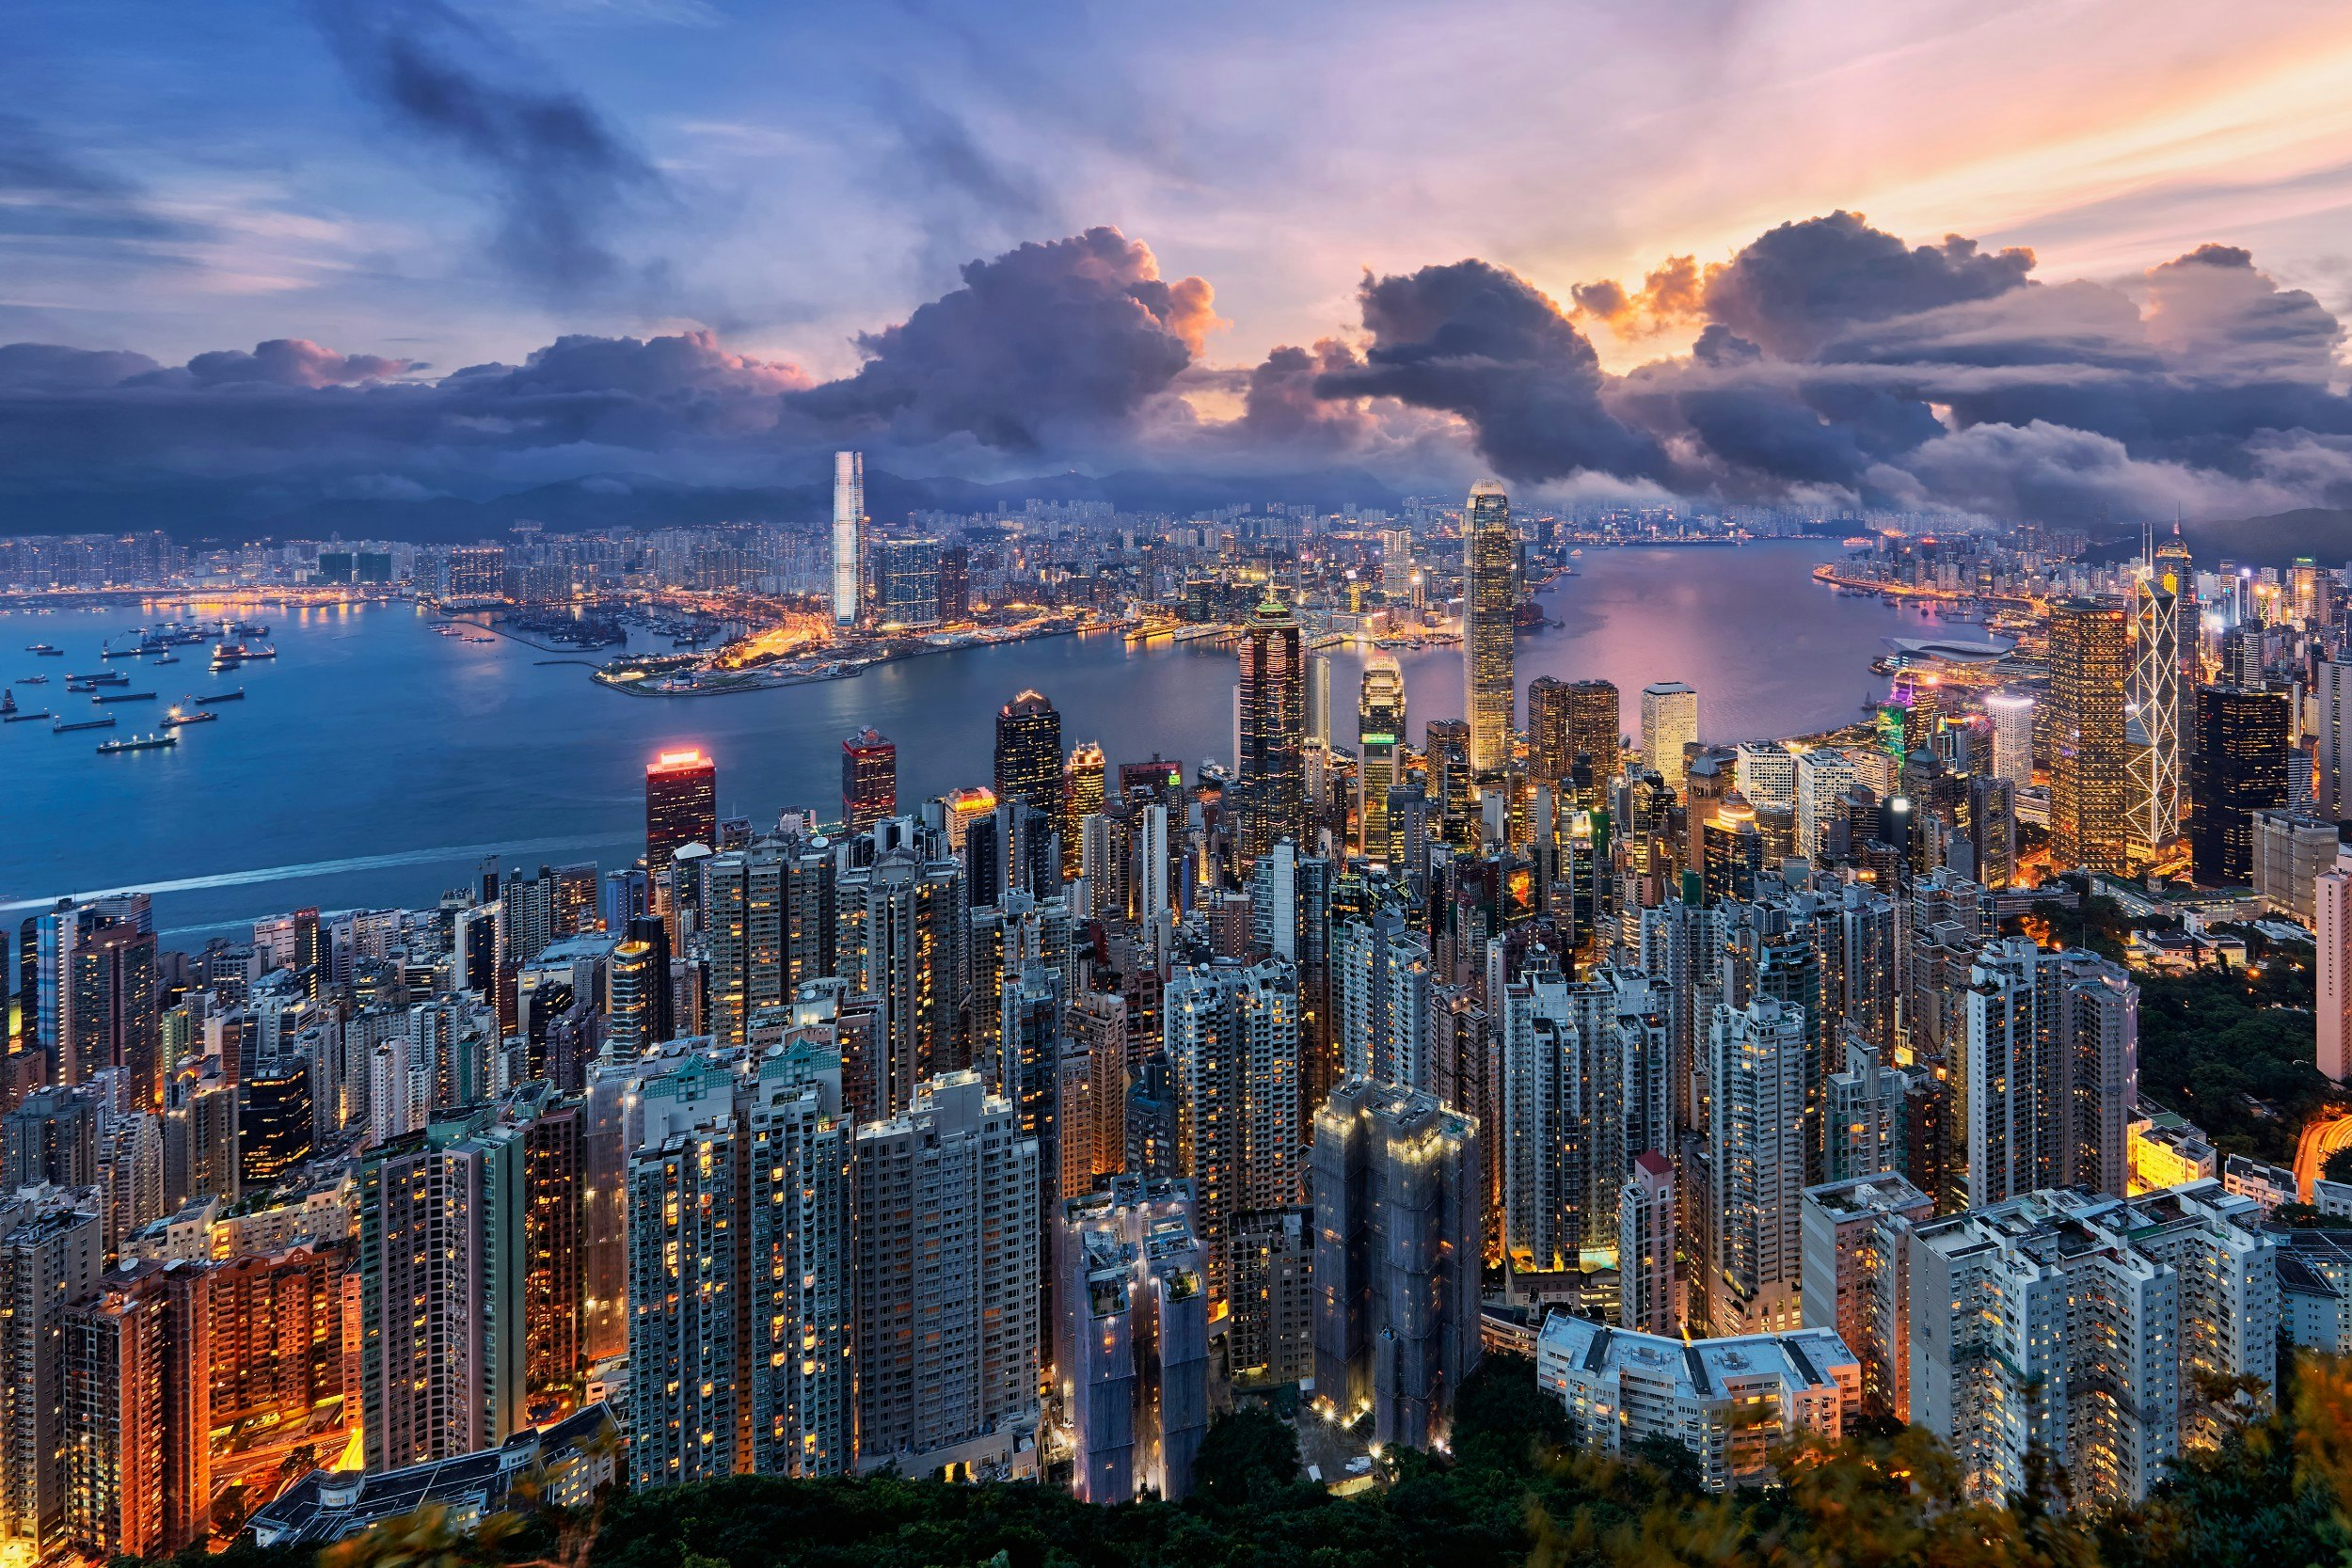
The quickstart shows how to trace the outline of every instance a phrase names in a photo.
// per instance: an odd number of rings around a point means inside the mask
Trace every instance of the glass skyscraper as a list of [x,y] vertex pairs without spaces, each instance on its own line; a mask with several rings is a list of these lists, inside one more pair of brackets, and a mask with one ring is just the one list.
[[1470,727],[1470,764],[1474,776],[1503,767],[1510,759],[1513,709],[1514,551],[1506,494],[1500,483],[1484,481],[1472,487],[1464,519],[1463,650],[1466,689],[1465,711]]

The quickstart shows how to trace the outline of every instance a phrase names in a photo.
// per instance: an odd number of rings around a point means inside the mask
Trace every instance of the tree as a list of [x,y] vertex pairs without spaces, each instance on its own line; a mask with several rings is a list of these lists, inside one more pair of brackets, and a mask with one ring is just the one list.
[[1194,1465],[1192,1497],[1209,1508],[1263,1507],[1300,1482],[1304,1472],[1295,1431],[1262,1407],[1251,1407],[1218,1416],[1203,1438]]

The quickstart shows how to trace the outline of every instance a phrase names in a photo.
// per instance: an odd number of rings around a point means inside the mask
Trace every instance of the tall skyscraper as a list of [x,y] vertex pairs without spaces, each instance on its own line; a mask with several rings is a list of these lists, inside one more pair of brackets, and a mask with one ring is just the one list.
[[1291,606],[1270,595],[1259,604],[1246,630],[1240,653],[1238,778],[1243,791],[1241,849],[1244,860],[1251,862],[1286,837],[1303,843],[1306,830],[1306,691],[1302,634]]
[[1721,1335],[1787,1330],[1801,1325],[1801,1196],[1806,1179],[1807,1022],[1805,1009],[1759,996],[1745,1006],[1717,1006],[1709,1032],[1711,1242],[1708,1275],[1710,1333]]
[[1062,842],[1065,879],[1078,874],[1083,868],[1084,826],[1088,818],[1104,811],[1107,764],[1101,745],[1089,740],[1074,747],[1064,766],[1059,821]]
[[896,745],[870,725],[843,739],[842,784],[843,822],[852,835],[897,813],[897,753]]
[[669,866],[677,850],[691,844],[711,845],[717,837],[715,796],[715,763],[695,748],[661,752],[645,768],[646,863],[649,872],[658,875]]
[[2286,805],[2292,726],[2291,703],[2287,692],[2205,685],[2197,690],[2194,808],[2190,833],[2195,880],[2209,887],[2243,885],[2253,877],[2255,811]]
[[66,1340],[70,1307],[89,1297],[101,1280],[104,1260],[103,1223],[93,1211],[96,1196],[42,1191],[0,1202],[0,1361],[8,1370],[0,1381],[0,1538],[26,1544],[36,1560],[65,1543],[71,1517]]
[[851,627],[861,620],[864,590],[864,554],[866,522],[862,452],[839,451],[835,452],[832,536],[833,556],[832,602],[835,626]]
[[1181,968],[1166,985],[1163,1011],[1163,1046],[1177,1095],[1178,1169],[1193,1182],[1199,1236],[1208,1250],[1213,1301],[1226,1301],[1229,1238],[1234,1214],[1295,1202],[1300,1191],[1299,1001],[1294,970],[1285,961],[1270,960],[1247,967],[1230,961]]
[[1677,1191],[1674,1164],[1655,1149],[1640,1152],[1621,1188],[1617,1221],[1620,1325],[1628,1331],[1671,1337],[1680,1329],[1682,1288],[1677,1251]]
[[1658,772],[1678,795],[1685,787],[1687,771],[1684,749],[1696,741],[1698,733],[1697,694],[1693,689],[1679,681],[1651,683],[1642,691],[1642,753],[1645,766]]
[[876,574],[879,579],[879,618],[884,626],[910,629],[925,629],[939,624],[941,546],[936,538],[888,539],[875,547]]
[[1369,1406],[1375,1442],[1425,1449],[1446,1439],[1453,1398],[1481,1358],[1479,1274],[1483,1253],[1483,1164],[1477,1125],[1428,1094],[1356,1079],[1341,1085],[1315,1116],[1311,1157],[1315,1239],[1315,1402],[1343,1418]]
[[2341,1083],[2352,1068],[2352,825],[2339,824],[2335,864],[2315,879],[2314,896],[2316,941],[2316,1063],[2321,1073]]
[[2028,938],[2006,938],[1988,942],[1977,956],[1964,994],[1965,1055],[1959,1067],[1964,1123],[1954,1129],[1955,1142],[1964,1142],[1964,1195],[1971,1205],[1999,1202],[2035,1188],[2074,1186],[2121,1195],[2129,1185],[2128,1126],[2137,1097],[2137,989],[2122,967],[2084,951],[2043,952]]
[[1502,768],[1510,759],[1514,699],[1515,554],[1506,493],[1498,482],[1482,482],[1472,487],[1464,515],[1463,641],[1466,716],[1470,728],[1470,761],[1473,776]]
[[[2315,711],[2314,731],[2318,766],[2317,795],[2314,809],[2322,818],[2340,822],[2352,820],[2352,658],[2339,657],[2316,661],[2312,697]],[[2258,688],[2261,681],[2225,673],[2222,679]]]
[[1983,700],[1991,729],[1991,770],[1994,776],[2021,790],[2032,784],[2033,757],[2034,699],[2028,692],[2001,690],[1988,693]]
[[2130,672],[2127,686],[2127,712],[2141,742],[2130,748],[2130,845],[2134,854],[2152,858],[2180,833],[2183,775],[2182,628],[2179,581],[2172,576],[2172,562],[2158,562],[2151,546],[2132,595]]
[[1071,1198],[1059,1208],[1056,1240],[1059,1321],[1056,1323],[1055,1363],[1073,1433],[1073,1490],[1083,1500],[1106,1504],[1129,1501],[1144,1491],[1179,1503],[1189,1492],[1194,1459],[1209,1423],[1210,1361],[1208,1300],[1200,1245],[1194,1233],[1189,1184],[1179,1180],[1120,1176],[1107,1189]]
[[1060,820],[1063,755],[1060,717],[1048,699],[1033,689],[1020,692],[998,711],[995,726],[993,791],[1000,805],[1017,803]]
[[1612,683],[1599,678],[1569,682],[1566,694],[1567,717],[1563,777],[1570,777],[1579,758],[1590,758],[1593,798],[1579,802],[1589,809],[1598,806],[1603,793],[1621,768],[1622,719],[1619,689]]
[[962,996],[964,916],[961,868],[953,860],[925,861],[910,848],[887,850],[872,865],[841,875],[837,883],[837,971],[856,994],[874,998],[878,1013],[870,1058],[844,1066],[861,1083],[869,1085],[880,1112],[903,1111],[923,1080],[953,1064]]
[[2051,856],[2054,866],[2120,872],[2125,868],[2128,835],[2129,777],[2126,739],[2126,690],[2130,665],[2129,619],[2123,607],[2107,601],[2074,597],[2054,602],[2049,610],[2049,722],[2052,752]]
[[1375,654],[1367,660],[1362,675],[1359,709],[1359,816],[1361,850],[1366,859],[1385,864],[1392,860],[1388,805],[1389,791],[1398,784],[1398,755],[1406,729],[1406,697],[1402,673],[1394,658],[1385,654]]

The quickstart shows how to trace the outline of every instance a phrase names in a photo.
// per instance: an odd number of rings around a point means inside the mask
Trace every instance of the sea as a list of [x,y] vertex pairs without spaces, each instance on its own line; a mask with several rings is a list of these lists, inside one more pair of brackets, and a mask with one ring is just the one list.
[[[845,679],[741,694],[680,699],[628,696],[594,684],[584,656],[440,635],[413,605],[247,610],[269,625],[278,657],[214,677],[203,648],[182,648],[177,665],[113,660],[158,702],[120,705],[117,729],[56,735],[42,721],[0,726],[0,914],[11,922],[60,896],[138,888],[153,895],[158,928],[184,942],[289,909],[418,906],[469,881],[486,856],[525,868],[591,860],[618,868],[642,851],[644,766],[657,751],[698,746],[716,759],[720,813],[767,826],[787,807],[838,813],[841,738],[870,723],[898,743],[901,803],[991,780],[994,711],[1019,690],[1041,690],[1062,713],[1064,742],[1099,741],[1112,765],[1160,754],[1186,765],[1233,758],[1235,655],[1230,647],[1128,644],[1114,635],[1062,636],[894,661]],[[1643,685],[1680,679],[1699,691],[1701,735],[1717,741],[1813,733],[1849,721],[1887,684],[1867,670],[1891,635],[1932,629],[1921,613],[1819,586],[1809,573],[1836,546],[1789,540],[1732,547],[1588,548],[1540,598],[1550,626],[1521,631],[1515,649],[1518,689],[1539,674],[1614,681],[1632,733]],[[103,641],[142,622],[136,608],[0,612],[0,680],[45,673],[48,685],[14,687],[20,708],[96,712],[62,678],[97,668]],[[1411,735],[1465,710],[1459,647],[1398,654],[1406,680]],[[98,741],[152,729],[168,703],[238,686],[246,693],[169,749],[100,756]],[[1333,738],[1350,746],[1363,648],[1329,649]],[[67,649],[62,659],[24,652],[35,641]]]

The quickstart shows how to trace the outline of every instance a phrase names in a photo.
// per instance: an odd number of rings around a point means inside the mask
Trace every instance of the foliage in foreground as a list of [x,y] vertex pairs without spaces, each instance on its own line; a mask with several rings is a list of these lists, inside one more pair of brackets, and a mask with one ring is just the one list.
[[2071,1513],[2055,1475],[2006,1507],[1964,1503],[1952,1457],[1918,1429],[1873,1428],[1835,1446],[1808,1441],[1783,1456],[1784,1485],[1717,1498],[1697,1491],[1688,1459],[1676,1449],[1611,1459],[1563,1451],[1560,1411],[1538,1394],[1525,1359],[1493,1355],[1460,1395],[1452,1458],[1393,1454],[1383,1489],[1341,1500],[1304,1480],[1294,1435],[1269,1415],[1250,1410],[1221,1419],[1202,1450],[1196,1496],[1186,1503],[1093,1508],[1046,1486],[961,1486],[890,1476],[822,1482],[746,1478],[612,1498],[591,1518],[541,1510],[469,1537],[432,1514],[410,1517],[322,1553],[239,1548],[225,1558],[192,1556],[185,1568],[1601,1568],[1995,1565],[1999,1568],[2269,1568],[2352,1560],[2352,1363],[2306,1359],[2280,1411],[2190,1461],[2143,1507]]

